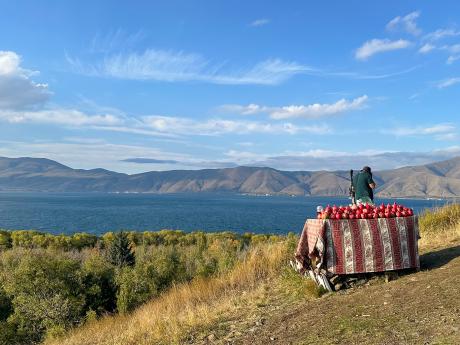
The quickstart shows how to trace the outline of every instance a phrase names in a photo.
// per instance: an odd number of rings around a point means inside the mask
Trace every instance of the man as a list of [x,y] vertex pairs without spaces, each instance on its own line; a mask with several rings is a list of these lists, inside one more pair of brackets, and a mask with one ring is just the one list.
[[355,199],[357,204],[374,204],[374,199],[373,190],[377,186],[372,178],[371,167],[366,166],[353,178],[353,183],[355,191]]

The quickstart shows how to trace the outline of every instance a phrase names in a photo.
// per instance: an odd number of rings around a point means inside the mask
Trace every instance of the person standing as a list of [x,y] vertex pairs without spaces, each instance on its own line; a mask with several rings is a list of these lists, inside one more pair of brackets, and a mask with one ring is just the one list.
[[358,174],[354,176],[353,182],[355,191],[355,199],[357,204],[374,204],[374,195],[373,190],[375,189],[376,185],[372,177],[371,167],[365,166]]

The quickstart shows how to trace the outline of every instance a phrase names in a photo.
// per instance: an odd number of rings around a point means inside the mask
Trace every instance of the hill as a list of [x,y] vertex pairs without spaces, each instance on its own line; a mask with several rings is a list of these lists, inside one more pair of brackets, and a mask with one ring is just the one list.
[[[421,271],[401,276],[397,279],[388,281],[382,276],[356,288],[327,294],[317,289],[311,280],[303,278],[288,267],[286,260],[292,253],[288,239],[283,243],[266,243],[262,246],[253,248],[249,255],[230,272],[204,280],[195,280],[187,284],[178,285],[129,314],[104,317],[100,320],[88,322],[82,327],[73,330],[62,337],[45,341],[46,345],[74,345],[223,344],[427,344],[460,344],[458,287],[460,283],[460,227],[458,205],[446,207],[437,212],[427,213],[420,219],[422,239],[419,243],[421,251]],[[445,225],[446,220],[453,221],[450,225]]]
[[[51,160],[39,158],[10,158],[0,157],[0,191],[67,192],[173,193],[184,192],[220,192],[325,196],[347,195],[349,186],[348,171],[282,171],[265,167],[242,167],[219,169],[156,171],[130,175],[101,169],[84,170],[71,168]],[[404,167],[398,169],[374,172],[374,176],[378,185],[377,192],[380,197],[440,197],[447,198],[460,196],[460,157],[426,165]]]

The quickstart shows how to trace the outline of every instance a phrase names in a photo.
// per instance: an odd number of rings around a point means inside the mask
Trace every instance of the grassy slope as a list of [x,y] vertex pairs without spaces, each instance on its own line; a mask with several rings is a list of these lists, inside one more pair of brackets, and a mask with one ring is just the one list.
[[[313,343],[332,344],[356,343],[369,344],[460,344],[460,301],[458,294],[460,283],[460,224],[450,223],[437,227],[446,217],[441,213],[425,215],[421,224],[424,230],[420,244],[422,255],[422,271],[387,283],[380,279],[375,280],[368,286],[333,294],[320,295],[312,282],[301,278],[285,267],[286,260],[289,255],[286,244],[273,244],[258,248],[229,275],[177,287],[128,316],[109,317],[86,325],[70,333],[65,339],[49,340],[47,344],[79,345],[102,344],[144,344],[207,343],[264,344],[268,342],[283,344],[309,344]],[[450,218],[457,209],[445,211]]]

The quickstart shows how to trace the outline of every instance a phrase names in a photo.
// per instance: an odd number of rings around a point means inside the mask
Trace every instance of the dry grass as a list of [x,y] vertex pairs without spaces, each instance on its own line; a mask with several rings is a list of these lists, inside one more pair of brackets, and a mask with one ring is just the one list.
[[419,217],[420,237],[419,246],[422,251],[426,251],[428,249],[446,245],[446,243],[457,241],[460,237],[460,204],[452,204],[432,210],[427,210]]
[[[123,345],[174,344],[184,343],[191,339],[198,340],[222,326],[230,321],[237,323],[245,322],[257,307],[270,304],[289,309],[291,301],[305,300],[305,296],[319,296],[319,292],[311,282],[301,278],[286,268],[287,259],[291,256],[292,250],[286,241],[272,244],[261,244],[250,251],[245,259],[230,272],[219,277],[196,280],[189,284],[184,284],[174,287],[157,299],[148,303],[131,314],[111,316],[92,322],[72,331],[64,338],[45,341],[46,345]],[[426,212],[419,218],[421,237],[420,248],[423,252],[433,248],[443,246],[460,238],[460,205],[450,205],[431,212]]]
[[109,317],[93,322],[73,331],[64,339],[47,340],[46,344],[86,345],[95,344],[127,345],[158,344],[178,344],[189,334],[218,322],[223,313],[231,311],[236,312],[239,307],[257,299],[261,287],[263,283],[279,276],[286,264],[286,260],[289,254],[285,243],[261,245],[251,250],[245,260],[241,262],[228,274],[216,278],[195,280],[191,283],[174,287],[159,298],[148,303],[131,314],[124,316],[120,315]]

